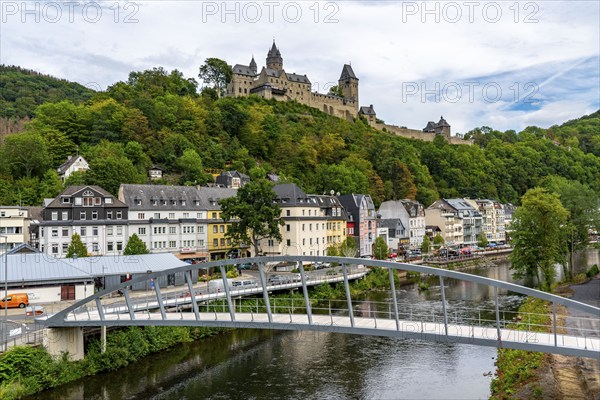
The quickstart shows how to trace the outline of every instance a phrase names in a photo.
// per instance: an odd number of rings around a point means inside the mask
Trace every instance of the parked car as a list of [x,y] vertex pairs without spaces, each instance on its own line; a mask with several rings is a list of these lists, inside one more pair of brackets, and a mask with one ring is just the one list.
[[45,314],[45,310],[43,306],[35,305],[37,306],[30,306],[26,307],[26,316],[39,316]]
[[291,277],[282,275],[273,275],[268,278],[268,283],[272,285],[287,284],[292,282],[292,281]]

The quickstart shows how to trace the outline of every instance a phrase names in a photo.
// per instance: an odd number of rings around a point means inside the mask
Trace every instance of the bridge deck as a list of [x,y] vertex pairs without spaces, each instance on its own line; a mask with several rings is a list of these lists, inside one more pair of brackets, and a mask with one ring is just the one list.
[[192,326],[269,329],[318,331],[417,339],[491,346],[556,353],[600,359],[600,337],[579,337],[571,335],[557,334],[556,341],[553,333],[549,333],[504,329],[500,329],[501,343],[498,342],[498,329],[492,326],[476,326],[453,324],[447,324],[448,335],[444,324],[431,322],[418,322],[405,320],[385,319],[354,317],[353,322],[349,316],[324,315],[312,314],[312,323],[307,314],[272,314],[271,322],[267,313],[235,313],[233,321],[230,312],[200,312],[198,320],[193,312],[166,313],[164,320],[160,313],[136,312],[133,319],[127,314],[107,314],[102,320],[96,311],[92,311],[88,314],[69,315],[65,320],[63,326],[137,325]]

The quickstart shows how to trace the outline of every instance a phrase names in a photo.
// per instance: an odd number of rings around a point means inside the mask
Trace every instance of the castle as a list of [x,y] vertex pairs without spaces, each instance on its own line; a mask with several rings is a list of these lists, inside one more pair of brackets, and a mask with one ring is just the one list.
[[283,58],[274,41],[272,46],[267,55],[266,66],[258,72],[257,65],[253,56],[248,66],[237,64],[232,68],[232,78],[227,87],[227,95],[235,97],[247,96],[251,94],[255,94],[266,99],[274,99],[284,101],[295,100],[300,103],[319,109],[328,114],[351,121],[359,112],[358,79],[349,64],[344,65],[338,82],[338,86],[341,92],[341,96],[311,92],[311,83],[307,75],[302,75],[286,72],[283,67]]
[[330,115],[351,121],[360,115],[373,127],[400,136],[428,141],[432,141],[436,135],[444,135],[450,143],[459,144],[471,144],[471,142],[455,137],[451,137],[451,127],[442,116],[438,124],[430,120],[424,130],[417,130],[385,124],[377,118],[373,105],[359,107],[359,81],[350,64],[344,64],[338,82],[338,95],[313,92],[311,83],[306,74],[302,75],[286,72],[283,67],[283,58],[274,40],[272,46],[268,52],[266,60],[266,66],[259,71],[253,55],[249,65],[236,64],[232,69],[232,77],[230,82],[227,86],[227,96],[234,97],[241,97],[254,94],[266,99],[273,99],[281,101],[289,101],[294,100],[298,102],[320,110]]

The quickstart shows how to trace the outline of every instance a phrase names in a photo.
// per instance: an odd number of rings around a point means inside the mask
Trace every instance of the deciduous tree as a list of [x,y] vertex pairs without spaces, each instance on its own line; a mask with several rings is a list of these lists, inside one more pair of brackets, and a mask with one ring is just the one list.
[[231,67],[223,60],[216,58],[207,58],[204,64],[200,67],[199,74],[199,78],[214,89],[217,93],[218,97],[222,97],[225,93],[227,85],[231,80],[233,72]]
[[135,233],[129,238],[122,255],[129,255],[148,254],[149,251],[145,243]]
[[389,250],[386,242],[384,238],[380,236],[375,239],[375,241],[373,245],[373,254],[376,260],[382,260],[387,259],[389,252]]
[[231,238],[234,245],[239,246],[243,244],[252,246],[255,255],[261,254],[260,242],[264,239],[274,239],[278,241],[282,240],[280,228],[284,223],[280,216],[280,207],[275,201],[276,195],[272,188],[273,184],[265,179],[261,179],[247,183],[238,190],[236,196],[224,199],[220,201],[222,219],[230,224],[225,236]]
[[80,235],[76,233],[74,233],[71,238],[71,242],[68,247],[66,257],[71,258],[78,257],[76,258],[88,257],[88,253],[87,249],[85,245],[82,241]]

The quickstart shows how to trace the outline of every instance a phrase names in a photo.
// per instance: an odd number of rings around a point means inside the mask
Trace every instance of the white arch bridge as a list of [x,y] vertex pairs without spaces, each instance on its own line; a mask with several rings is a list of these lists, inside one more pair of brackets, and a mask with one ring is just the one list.
[[[585,357],[600,358],[600,308],[515,284],[469,274],[419,265],[356,258],[300,256],[275,256],[221,260],[155,272],[149,271],[146,276],[139,276],[114,288],[101,291],[53,315],[36,320],[51,328],[95,327],[102,326],[191,326],[315,331],[394,337],[518,349]],[[393,276],[395,270],[409,271],[438,276],[441,298],[439,307],[417,312],[396,291]],[[493,288],[494,308],[490,310],[473,309],[460,315],[446,300],[444,287],[446,278],[476,283]],[[387,269],[391,290],[390,301],[384,303],[362,302],[352,298],[349,281],[356,276],[357,264]],[[336,263],[340,273],[338,281],[343,282],[346,298],[336,301],[311,299],[307,287],[314,283],[302,264],[315,262]],[[532,315],[502,312],[499,308],[498,290],[510,291],[548,301],[552,305],[544,323],[532,322]],[[251,290],[235,290],[228,285],[226,279],[226,266],[241,263],[253,263],[258,266],[259,286]],[[190,271],[199,268],[215,267],[220,269],[224,285],[224,293],[201,294],[194,290]],[[301,281],[276,286],[270,284],[266,278],[268,266],[280,262],[297,263]],[[188,291],[182,298],[170,299],[160,293],[159,276],[184,272]],[[587,312],[578,325],[582,328],[566,333],[558,333],[557,304]],[[138,302],[128,288],[133,284],[153,279],[154,293],[151,301]],[[290,299],[275,298],[269,294],[277,289],[289,289],[294,287],[302,288],[303,297]],[[124,294],[124,303],[118,307],[108,304],[117,290]],[[242,298],[253,293],[255,298]]]

